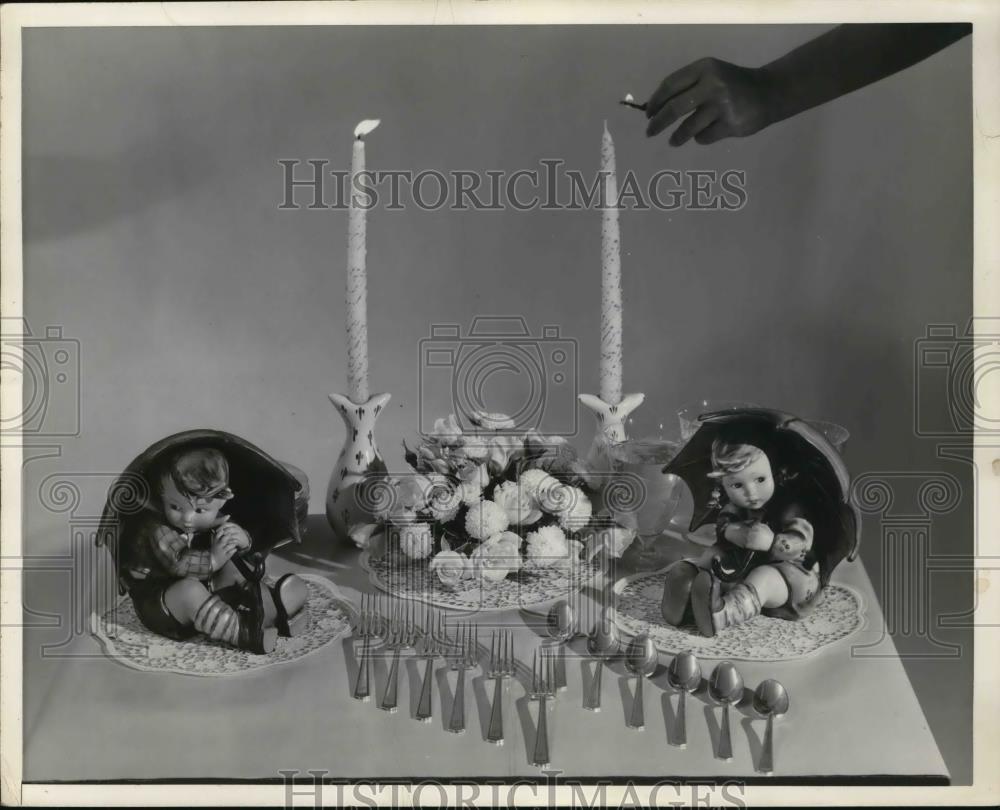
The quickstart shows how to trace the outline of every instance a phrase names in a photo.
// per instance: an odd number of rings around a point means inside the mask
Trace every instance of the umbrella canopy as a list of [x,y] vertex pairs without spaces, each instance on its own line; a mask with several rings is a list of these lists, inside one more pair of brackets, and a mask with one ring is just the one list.
[[158,504],[158,479],[168,461],[176,452],[197,448],[214,448],[225,456],[229,466],[229,485],[235,496],[226,505],[225,512],[250,534],[253,552],[265,554],[280,544],[300,541],[299,521],[296,515],[296,497],[303,485],[294,472],[245,439],[223,431],[211,429],[196,429],[174,434],[153,444],[135,458],[110,487],[97,536],[97,545],[108,545],[118,569],[128,560],[128,549],[144,511]]

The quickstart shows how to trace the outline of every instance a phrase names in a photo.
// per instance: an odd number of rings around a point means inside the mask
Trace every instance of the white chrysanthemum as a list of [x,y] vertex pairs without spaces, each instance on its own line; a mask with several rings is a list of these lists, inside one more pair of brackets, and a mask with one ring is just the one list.
[[417,560],[427,558],[433,550],[433,539],[430,525],[425,523],[417,523],[400,529],[398,533],[400,548],[407,557]]
[[535,567],[547,567],[564,565],[569,555],[569,550],[566,538],[562,529],[557,526],[546,526],[527,534],[527,558],[529,563]]
[[505,531],[510,523],[507,514],[502,508],[492,501],[480,501],[469,507],[466,517],[465,526],[467,533],[472,537],[479,540],[483,540]]
[[558,484],[558,480],[544,470],[534,468],[523,471],[518,477],[518,483],[522,491],[529,497],[537,501],[541,492],[551,486]]
[[507,514],[512,525],[529,525],[541,518],[542,514],[541,510],[537,508],[535,501],[521,487],[517,481],[507,481],[496,487],[493,493],[493,499]]

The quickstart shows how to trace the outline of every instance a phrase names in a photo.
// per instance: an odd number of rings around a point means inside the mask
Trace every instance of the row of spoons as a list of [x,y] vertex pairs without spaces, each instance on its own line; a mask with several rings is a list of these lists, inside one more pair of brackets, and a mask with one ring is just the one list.
[[[744,678],[730,661],[722,661],[713,669],[708,682],[708,692],[713,701],[723,706],[717,757],[727,761],[733,759],[730,726],[729,707],[742,699],[744,691]],[[587,652],[599,661],[592,684],[592,692],[585,706],[594,711],[600,711],[601,677],[605,662],[622,654],[622,643],[614,617],[613,607],[602,609],[598,620],[587,637]],[[659,664],[659,654],[652,639],[645,633],[631,639],[624,652],[624,664],[636,678],[636,689],[628,726],[637,729],[644,728],[643,682],[654,674]],[[767,720],[758,771],[767,774],[773,773],[773,719],[788,712],[789,696],[783,685],[775,679],[766,679],[760,683],[754,692],[752,704],[755,712]],[[686,720],[685,697],[699,688],[703,677],[700,663],[694,654],[682,651],[672,659],[667,670],[667,682],[679,695],[674,738],[678,747],[686,747]],[[568,603],[561,601],[552,607],[548,616],[548,634],[558,641],[565,642],[577,634],[574,610]]]

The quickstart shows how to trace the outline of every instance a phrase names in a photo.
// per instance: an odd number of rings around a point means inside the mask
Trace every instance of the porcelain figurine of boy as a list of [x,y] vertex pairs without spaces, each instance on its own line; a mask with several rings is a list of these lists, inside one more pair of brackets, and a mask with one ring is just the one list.
[[711,494],[706,510],[692,520],[692,525],[715,518],[717,543],[698,558],[679,561],[667,568],[661,610],[666,622],[676,626],[693,621],[702,635],[710,636],[762,614],[792,620],[802,617],[816,606],[835,566],[845,557],[852,559],[857,547],[857,516],[846,498],[849,478],[838,453],[808,425],[792,415],[762,409],[747,409],[745,414],[719,416],[719,426],[708,422],[665,470],[683,476],[696,495],[710,488]]
[[309,593],[303,580],[291,573],[273,582],[266,578],[259,589],[260,610],[246,609],[246,565],[238,555],[252,547],[250,535],[221,511],[235,495],[229,486],[229,466],[223,453],[212,447],[193,447],[175,453],[150,481],[155,490],[128,546],[122,576],[142,624],[154,632],[173,639],[186,639],[201,633],[214,640],[257,653],[273,652],[278,635],[295,635],[303,630],[307,615],[303,609]]

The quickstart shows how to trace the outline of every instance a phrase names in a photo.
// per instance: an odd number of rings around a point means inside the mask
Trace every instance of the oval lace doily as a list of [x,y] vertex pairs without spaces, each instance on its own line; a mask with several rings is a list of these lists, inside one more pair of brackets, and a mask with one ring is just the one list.
[[807,617],[792,621],[760,615],[745,623],[727,628],[712,638],[702,636],[694,626],[672,627],[663,621],[660,605],[662,597],[664,570],[627,576],[614,585],[617,596],[616,623],[622,633],[631,637],[643,632],[647,632],[660,652],[672,654],[688,651],[705,658],[724,658],[747,661],[780,661],[806,657],[850,635],[862,626],[864,619],[863,603],[860,595],[849,587],[837,584],[828,584],[822,600]]
[[572,570],[546,568],[529,571],[523,570],[498,582],[476,579],[463,581],[460,589],[450,589],[442,585],[436,574],[429,570],[426,563],[416,563],[408,560],[401,564],[394,563],[392,556],[372,560],[365,551],[361,556],[361,566],[368,572],[370,580],[378,589],[398,597],[423,602],[438,608],[468,611],[497,611],[511,609],[541,610],[562,599],[569,599],[600,572],[599,562],[582,562]]
[[186,641],[176,641],[153,633],[140,623],[129,595],[122,596],[115,607],[110,608],[101,615],[92,614],[93,630],[108,656],[131,668],[146,671],[170,672],[202,676],[227,676],[253,671],[303,658],[350,632],[351,624],[348,603],[339,593],[333,583],[317,575],[299,573],[309,589],[309,598],[305,609],[309,614],[308,628],[303,635],[293,638],[280,637],[274,652],[264,655],[256,655],[198,636]]

